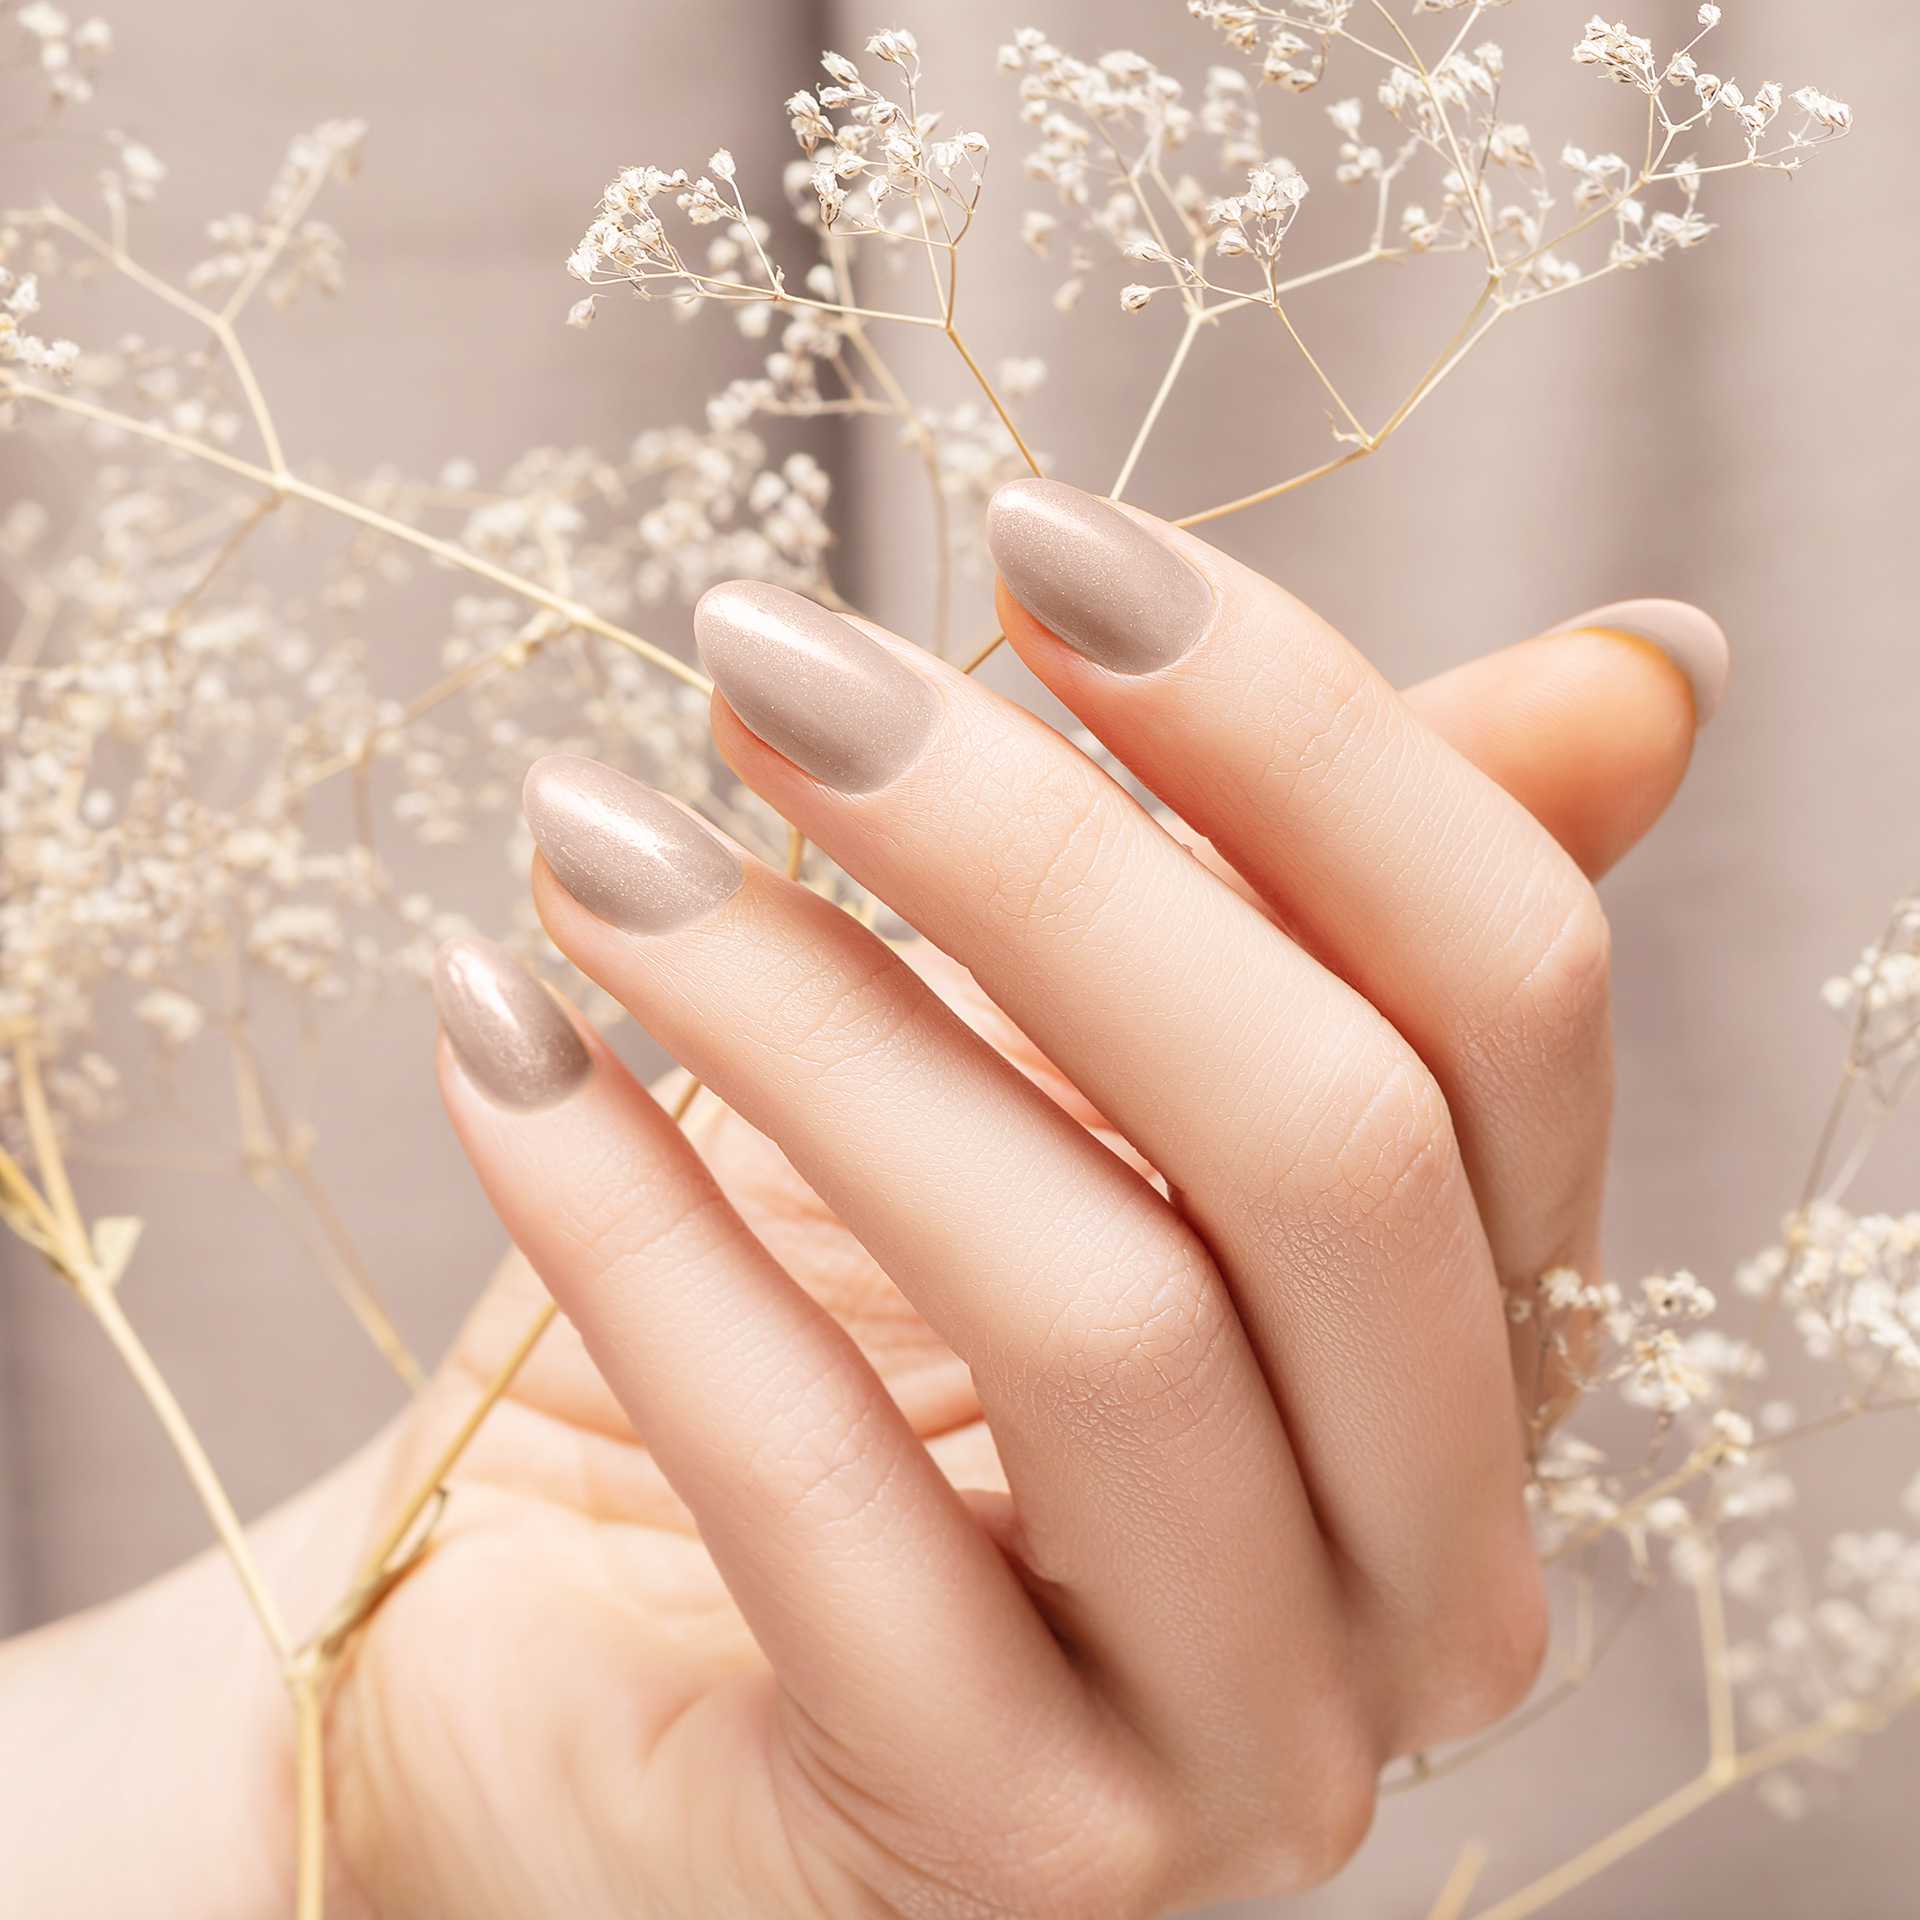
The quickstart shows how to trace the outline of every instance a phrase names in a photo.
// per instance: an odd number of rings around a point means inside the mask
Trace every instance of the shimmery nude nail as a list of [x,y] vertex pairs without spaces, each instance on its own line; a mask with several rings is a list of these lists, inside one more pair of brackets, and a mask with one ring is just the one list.
[[1725,633],[1711,617],[1690,604],[1671,600],[1643,599],[1609,604],[1565,623],[1555,632],[1592,631],[1621,633],[1652,645],[1666,655],[1687,680],[1693,695],[1697,728],[1710,722],[1722,701],[1729,675],[1730,657]]
[[553,996],[505,951],[490,941],[466,938],[449,941],[437,954],[433,990],[442,1025],[465,1074],[493,1103],[519,1112],[553,1106],[585,1080],[592,1064],[586,1047]]
[[1011,593],[1032,616],[1093,663],[1119,674],[1140,676],[1166,666],[1183,656],[1205,632],[1214,611],[1212,586],[1186,559],[1147,528],[1108,502],[1058,481],[1025,478],[1000,487],[988,507],[987,541],[996,566]]
[[685,925],[719,906],[741,887],[745,874],[737,858],[717,836],[654,789],[599,762],[558,753],[541,759],[528,771],[523,794],[524,817],[549,868],[568,893],[597,918],[626,931],[659,935]]
[[887,784],[912,763],[931,732],[940,702],[932,685],[867,634],[797,593],[769,585],[735,581],[709,589],[696,607],[694,623],[701,659],[731,707],[754,733],[818,780],[846,794],[861,794]]

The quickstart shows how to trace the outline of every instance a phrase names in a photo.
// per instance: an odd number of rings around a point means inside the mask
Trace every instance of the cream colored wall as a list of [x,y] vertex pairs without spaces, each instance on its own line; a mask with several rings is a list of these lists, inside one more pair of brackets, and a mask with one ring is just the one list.
[[[1622,1272],[1684,1262],[1711,1276],[1765,1235],[1796,1184],[1837,1052],[1814,995],[1920,867],[1920,687],[1913,622],[1915,178],[1920,128],[1902,103],[1920,32],[1900,0],[1746,0],[1727,11],[1742,76],[1815,81],[1853,100],[1863,131],[1804,178],[1732,182],[1710,251],[1516,321],[1377,463],[1220,528],[1222,541],[1318,605],[1402,680],[1621,594],[1675,593],[1713,608],[1734,638],[1735,684],[1668,825],[1607,887],[1618,936],[1621,1095],[1612,1246]],[[1000,137],[995,194],[1025,202],[994,45],[1030,6],[889,0],[884,21],[847,6],[556,0],[537,8],[341,0],[325,10],[182,0],[122,13],[115,88],[176,175],[154,224],[156,258],[189,246],[200,214],[252,202],[292,128],[346,110],[373,121],[366,179],[335,205],[354,261],[343,300],[261,323],[257,353],[296,462],[431,467],[455,452],[489,461],[534,440],[603,439],[679,413],[740,363],[727,329],[614,310],[587,336],[564,330],[560,260],[614,163],[700,158],[723,139],[749,168],[785,155],[778,99],[808,77],[816,50],[897,23],[922,34],[933,98]],[[131,1301],[245,1509],[266,1505],[366,1432],[393,1395],[277,1220],[244,1189],[102,1168],[87,1176],[96,1205],[153,1223]],[[0,1544],[0,1608],[14,1625],[108,1594],[199,1544],[196,1514],[109,1357],[42,1273],[0,1254],[0,1474],[13,1491]],[[1296,1910],[1318,1916],[1423,1914],[1463,1831],[1496,1842],[1495,1886],[1560,1857],[1694,1765],[1700,1712],[1683,1617],[1652,1602],[1603,1688],[1475,1773],[1390,1806],[1353,1877]],[[424,1007],[407,1003],[371,1020],[323,1086],[323,1166],[418,1345],[432,1351],[487,1268],[495,1234],[434,1104]],[[1906,1734],[1800,1829],[1722,1807],[1564,1906],[1574,1920],[1629,1914],[1874,1920],[1910,1909],[1910,1779],[1920,1742]],[[1056,365],[1031,427],[1064,476],[1105,486],[1132,427],[1115,391],[1135,391],[1161,316],[1126,322],[1100,291],[1074,326],[1028,319],[1046,282],[1001,226],[970,242],[962,313],[983,355],[1039,350]],[[1145,505],[1181,511],[1299,465],[1318,423],[1296,381],[1272,392],[1254,357],[1201,358],[1134,491]],[[880,441],[845,448],[847,579],[882,616],[910,623],[925,600],[896,453]],[[1433,334],[1412,274],[1391,300],[1323,305],[1360,391],[1378,400]],[[1213,57],[1175,0],[1053,0],[1031,14],[1061,39]],[[1836,1525],[1912,1477],[1913,1437],[1891,1430],[1837,1441],[1814,1477]],[[1618,137],[1599,83],[1555,62],[1523,109],[1543,150]],[[1587,6],[1540,0],[1496,17],[1511,45],[1572,42]],[[1873,1196],[1910,1204],[1920,1183],[1910,1130]],[[433,635],[390,634],[399,685],[430,672]],[[463,882],[506,897],[497,856],[477,852]],[[1668,0],[1630,23],[1659,35],[1693,8]],[[0,445],[8,489],[38,472],[32,453]],[[37,162],[5,149],[10,195]]]

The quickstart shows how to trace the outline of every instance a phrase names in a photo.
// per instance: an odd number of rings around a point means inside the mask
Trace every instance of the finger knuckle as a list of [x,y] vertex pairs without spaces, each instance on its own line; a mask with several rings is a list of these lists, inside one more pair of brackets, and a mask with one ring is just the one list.
[[1595,889],[1580,876],[1570,882],[1570,893],[1556,926],[1527,980],[1532,999],[1544,1007],[1577,1018],[1604,1004],[1609,990],[1612,949],[1610,922]]
[[897,1510],[889,1497],[907,1463],[879,1402],[863,1400],[849,1404],[823,1391],[820,1376],[789,1371],[755,1409],[760,1440],[746,1467],[747,1476],[768,1490],[778,1509],[804,1521],[810,1533],[819,1540],[885,1520]]
[[1530,1696],[1548,1653],[1550,1626],[1544,1579],[1536,1555],[1522,1546],[1496,1564],[1482,1567],[1469,1592],[1410,1638],[1392,1738],[1394,1751],[1411,1752],[1478,1733],[1509,1715]]
[[1377,731],[1388,707],[1377,696],[1377,680],[1349,652],[1315,643],[1310,635],[1295,635],[1297,645],[1263,651],[1266,683],[1247,710],[1269,715],[1267,736],[1257,763],[1260,770],[1257,790],[1266,805],[1323,809],[1372,767],[1384,744]]
[[730,1240],[731,1210],[716,1186],[704,1178],[686,1179],[675,1170],[636,1159],[621,1143],[608,1141],[604,1158],[580,1162],[574,1179],[553,1196],[550,1211],[551,1228],[568,1262],[612,1282],[622,1274],[667,1262],[689,1265],[712,1257],[713,1251]]
[[1456,1725],[1442,1730],[1445,1737],[1475,1732],[1505,1717],[1529,1697],[1543,1668],[1549,1645],[1549,1613],[1544,1583],[1537,1561],[1529,1552],[1501,1574],[1461,1635],[1452,1662],[1460,1675]]
[[851,951],[839,947],[817,950],[799,942],[786,954],[769,957],[764,1041],[769,1055],[823,1077],[856,1060],[867,1068],[897,1050],[913,1028],[916,996],[903,991],[898,962],[879,942],[862,942]]
[[991,912],[1030,933],[1037,927],[1071,937],[1096,919],[1123,865],[1114,843],[1124,815],[1107,783],[1082,763],[1062,757],[1036,775],[1028,772],[1021,783],[1021,806],[1009,815],[1002,804],[983,837],[989,860],[987,895]]
[[1415,1053],[1395,1040],[1370,1072],[1359,1075],[1344,1102],[1330,1105],[1319,1156],[1351,1225],[1372,1223],[1389,1232],[1430,1219],[1452,1183],[1457,1162],[1453,1125],[1446,1098],[1437,1080]]
[[1236,1350],[1234,1323],[1210,1264],[1198,1249],[1175,1245],[1143,1261],[1132,1251],[1111,1263],[1105,1273],[1086,1269],[1056,1312],[1038,1324],[1018,1355],[1021,1390],[1053,1423],[1095,1431],[1106,1444],[1149,1445],[1158,1450],[1180,1445],[1218,1406]]
[[1486,1050],[1511,1055],[1517,1052],[1549,1065],[1564,1061],[1569,1052],[1586,1048],[1605,1027],[1610,1003],[1611,925],[1594,887],[1567,862],[1551,888],[1549,901],[1530,919],[1547,930],[1528,943],[1513,987],[1498,1000],[1481,1040]]
[[1327,1728],[1314,1747],[1312,1767],[1286,1784],[1282,1815],[1269,1821],[1268,1836],[1255,1850],[1252,1878],[1263,1892],[1300,1892],[1332,1880],[1349,1864],[1370,1833],[1377,1805],[1380,1756],[1357,1716],[1343,1725]]
[[833,1891],[821,1904],[834,1913],[856,1912],[873,1920],[973,1916],[980,1920],[1145,1920],[1168,1909],[1175,1851],[1169,1822],[1150,1770],[1106,1747],[1015,1741],[997,1769],[960,1795],[930,1780],[877,1794],[864,1779],[865,1764],[812,1734],[799,1739],[792,1751],[797,1794],[828,1816],[805,1823],[816,1831],[815,1863],[828,1866]]

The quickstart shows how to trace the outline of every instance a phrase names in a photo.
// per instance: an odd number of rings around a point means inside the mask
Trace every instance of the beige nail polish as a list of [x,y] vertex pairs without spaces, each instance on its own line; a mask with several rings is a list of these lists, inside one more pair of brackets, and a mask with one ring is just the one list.
[[1729,676],[1730,656],[1725,633],[1709,615],[1689,604],[1671,600],[1643,599],[1609,604],[1565,623],[1554,632],[1593,631],[1622,633],[1653,645],[1666,655],[1688,681],[1693,695],[1697,727],[1704,727],[1720,706]]
[[444,944],[436,959],[433,990],[443,1028],[466,1075],[495,1104],[521,1112],[544,1108],[562,1100],[586,1078],[592,1064],[586,1047],[553,996],[505,951],[490,941],[463,937]]
[[1145,674],[1167,666],[1185,654],[1205,632],[1214,611],[1212,586],[1186,559],[1148,529],[1106,501],[1054,480],[1024,479],[1001,486],[989,504],[987,542],[1000,575],[1019,604],[1057,636],[1099,666],[1124,675]]
[[598,918],[625,931],[658,934],[686,925],[729,899],[745,879],[739,860],[717,836],[654,789],[603,764],[578,756],[557,753],[534,763],[523,789],[523,812],[545,862],[567,892]]
[[940,703],[932,685],[865,633],[797,593],[765,584],[734,581],[709,589],[696,607],[694,625],[701,659],[728,703],[754,733],[824,784],[851,795],[872,791],[898,776],[917,755],[931,731]]

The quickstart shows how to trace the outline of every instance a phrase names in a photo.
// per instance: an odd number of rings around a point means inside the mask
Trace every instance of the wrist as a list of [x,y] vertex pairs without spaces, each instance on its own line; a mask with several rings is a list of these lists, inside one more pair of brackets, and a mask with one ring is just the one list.
[[[225,1557],[213,1550],[133,1593],[0,1647],[0,1858],[7,1861],[8,1895],[22,1910],[92,1920],[132,1913],[193,1914],[197,1920],[275,1920],[289,1911],[294,1881],[295,1733],[291,1702],[277,1663]],[[346,1583],[387,1449],[378,1441],[251,1529],[253,1551],[297,1635],[321,1617]],[[343,1892],[329,1902],[329,1920],[358,1920]]]

